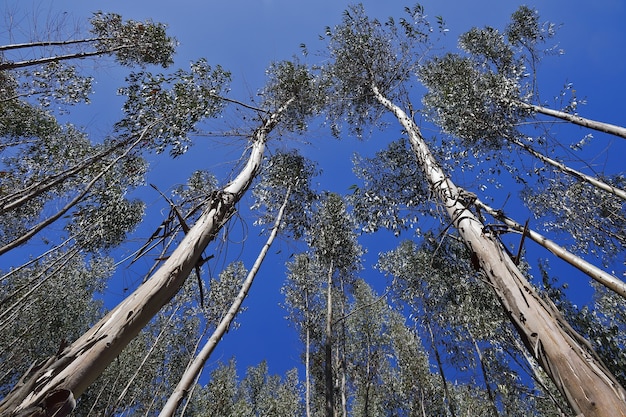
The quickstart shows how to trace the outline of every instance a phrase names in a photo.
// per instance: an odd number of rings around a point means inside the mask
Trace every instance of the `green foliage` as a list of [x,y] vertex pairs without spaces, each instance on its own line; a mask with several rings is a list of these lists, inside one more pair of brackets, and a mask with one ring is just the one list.
[[406,17],[401,18],[397,24],[393,18],[383,25],[377,20],[368,18],[362,5],[349,7],[344,13],[341,24],[333,29],[327,28],[326,34],[329,38],[329,49],[332,62],[324,68],[325,76],[332,87],[329,96],[336,98],[329,103],[329,115],[334,133],[338,135],[340,125],[347,122],[358,136],[362,136],[364,126],[373,125],[379,118],[382,109],[372,93],[372,86],[378,88],[381,93],[392,100],[402,96],[404,92],[402,85],[413,73],[421,56],[427,48],[432,29],[426,19],[420,6],[405,9]]
[[221,111],[223,102],[220,96],[227,89],[226,85],[231,75],[218,66],[213,70],[203,58],[191,64],[191,71],[178,70],[172,75],[154,74],[146,72],[134,73],[127,77],[128,86],[120,89],[118,93],[127,97],[124,107],[125,118],[116,124],[118,132],[125,137],[140,137],[144,139],[143,145],[160,153],[169,147],[171,156],[179,156],[186,152],[191,142],[188,135],[194,131],[198,123],[204,119],[214,117]]
[[109,53],[113,51],[119,64],[128,66],[135,65],[156,64],[166,67],[174,63],[172,58],[177,41],[166,34],[166,25],[149,21],[139,22],[131,20],[123,21],[121,14],[96,12],[90,20],[92,26],[91,33],[97,37],[97,50]]
[[[447,133],[460,137],[464,146],[482,145],[490,149],[501,149],[505,144],[507,138],[514,138],[518,136],[517,126],[521,119],[528,116],[528,110],[521,109],[515,104],[522,93],[520,85],[520,78],[494,72],[471,59],[452,54],[447,54],[441,57],[434,58],[419,69],[419,79],[429,90],[422,99],[427,115]],[[492,51],[488,50],[484,52],[487,57]],[[504,65],[499,61],[495,65]]]
[[290,234],[295,240],[302,237],[310,226],[312,209],[312,204],[318,198],[311,188],[311,180],[318,172],[314,163],[293,150],[294,151],[279,152],[272,155],[262,169],[260,182],[252,189],[255,202],[251,209],[262,209],[261,213],[254,224],[273,224],[280,208],[288,194],[288,201],[284,211],[281,227],[282,232]]
[[353,193],[349,199],[353,206],[353,213],[358,223],[363,225],[362,230],[368,233],[374,232],[381,228],[385,228],[393,232],[397,236],[403,231],[417,224],[417,217],[416,212],[427,211],[429,193],[422,172],[417,165],[408,141],[403,138],[389,144],[385,150],[379,151],[371,158],[364,158],[356,154],[353,159],[353,173],[364,182],[361,187],[355,186]]
[[421,82],[428,88],[428,92],[423,98],[426,114],[447,133],[460,137],[464,146],[473,147],[477,144],[488,149],[500,149],[505,146],[507,140],[519,137],[518,127],[521,122],[531,116],[533,112],[520,103],[528,103],[536,94],[534,82],[537,62],[551,50],[540,50],[539,46],[555,34],[554,24],[540,24],[537,12],[523,5],[511,17],[511,21],[503,33],[491,27],[474,28],[459,37],[459,46],[466,54],[448,54],[430,60],[419,68],[418,75]]
[[[224,317],[231,306],[241,287],[242,282],[244,281],[248,273],[243,263],[239,261],[229,264],[219,275],[219,279],[211,279],[209,285],[209,289],[207,305],[204,314],[208,322],[213,326],[217,326]],[[240,312],[245,311],[245,308],[241,308]],[[233,327],[237,327],[236,323]]]
[[270,112],[276,112],[287,103],[291,102],[281,114],[281,125],[290,130],[296,130],[302,132],[306,130],[309,119],[320,112],[326,100],[325,86],[319,77],[314,75],[310,68],[295,59],[291,61],[273,62],[266,72],[268,80],[260,94],[263,98],[263,106]]
[[238,382],[235,362],[232,358],[228,365],[220,364],[216,369],[212,371],[209,383],[197,391],[192,406],[194,416],[202,417],[217,416],[240,416],[277,417],[301,415],[300,390],[296,369],[289,371],[283,380],[278,375],[269,375],[267,363],[262,361],[257,367],[249,367],[244,378]]
[[[562,236],[566,234],[573,238],[572,249],[581,254],[594,254],[608,264],[626,248],[626,239],[622,231],[626,229],[626,209],[620,200],[609,194],[597,188],[570,178],[556,177],[546,179],[541,189],[537,190],[525,189],[522,196],[537,218],[542,219],[546,228]],[[626,187],[626,179],[619,175],[612,178],[603,178],[605,182],[619,189]]]
[[56,353],[59,349],[82,334],[102,313],[102,302],[93,299],[93,293],[103,289],[105,280],[112,274],[112,260],[105,258],[90,261],[75,251],[56,253],[11,274],[3,274],[0,283],[0,369],[0,396],[4,396],[33,363]]
[[[531,378],[533,371],[525,365],[526,357],[522,355],[515,332],[490,289],[479,280],[471,264],[469,252],[461,242],[453,237],[447,236],[438,241],[428,234],[421,245],[405,240],[395,250],[382,254],[379,259],[378,268],[393,277],[391,289],[395,299],[408,306],[417,323],[427,328],[431,326],[435,339],[430,341],[432,349],[441,350],[446,369],[452,367],[459,383],[452,385],[454,407],[459,409],[470,408],[472,403],[490,401],[484,384],[488,384],[493,393],[496,406],[508,415],[536,415],[539,409],[549,409],[553,411],[556,406],[552,401],[541,401],[543,387],[525,382],[520,378],[520,372],[527,372]],[[511,357],[521,367],[511,364]],[[491,414],[491,406],[484,409]],[[476,349],[480,349],[481,360]]]
[[363,252],[357,240],[357,236],[355,232],[356,225],[348,212],[344,201],[338,194],[328,194],[320,203],[313,217],[312,227],[309,233],[309,245],[324,265],[331,266],[341,274],[356,272],[360,266],[360,258]]

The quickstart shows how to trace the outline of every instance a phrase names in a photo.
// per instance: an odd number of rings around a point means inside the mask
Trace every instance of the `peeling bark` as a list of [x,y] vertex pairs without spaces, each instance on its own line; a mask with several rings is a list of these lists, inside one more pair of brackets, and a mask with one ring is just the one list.
[[459,189],[445,174],[430,151],[418,127],[404,111],[381,94],[375,84],[371,89],[378,102],[395,116],[406,131],[418,161],[434,193],[443,204],[453,224],[472,253],[516,329],[525,346],[554,382],[576,413],[589,417],[605,417],[626,416],[626,392],[584,339],[570,327],[552,303],[542,300],[505,251],[497,237],[483,232],[484,226],[480,221],[465,205],[460,195]]
[[[17,385],[0,403],[0,416],[16,416],[34,407],[46,410],[47,399],[57,390],[65,390],[77,399],[164,305],[172,299],[183,285],[187,277],[201,258],[203,251],[235,211],[235,205],[246,192],[260,167],[268,133],[277,125],[279,117],[286,107],[291,104],[293,98],[263,122],[253,135],[252,149],[246,165],[235,179],[221,190],[214,194],[205,211],[164,264],[144,283],[77,340],[58,354],[44,361],[27,372]],[[61,417],[70,414],[66,412],[57,411],[54,417]]]

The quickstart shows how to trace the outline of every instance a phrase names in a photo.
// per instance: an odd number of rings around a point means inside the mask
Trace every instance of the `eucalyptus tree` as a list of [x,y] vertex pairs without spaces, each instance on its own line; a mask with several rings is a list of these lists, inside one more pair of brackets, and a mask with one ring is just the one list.
[[[432,350],[437,361],[446,402],[454,414],[462,414],[459,410],[468,406],[458,402],[457,393],[461,383],[449,383],[443,369],[453,368],[456,380],[473,380],[475,385],[474,393],[490,405],[487,415],[512,415],[552,413],[559,412],[559,407],[568,409],[562,398],[555,402],[537,400],[545,396],[545,390],[540,381],[529,382],[535,376],[532,368],[534,361],[525,366],[526,359],[518,349],[514,329],[509,322],[497,300],[493,298],[488,287],[480,279],[473,267],[469,251],[457,237],[444,235],[440,240],[429,232],[419,246],[410,241],[404,241],[395,249],[380,256],[378,268],[392,276],[391,294],[410,309],[415,320],[429,337]],[[528,377],[522,378],[518,376],[520,369],[528,373]]]
[[[268,110],[260,116],[259,127],[251,134],[251,147],[247,162],[236,177],[207,200],[203,213],[189,230],[181,242],[152,276],[90,329],[69,346],[43,362],[41,366],[25,375],[24,384],[16,387],[0,404],[0,413],[34,412],[38,410],[59,410],[60,415],[66,415],[75,406],[75,398],[79,397],[162,307],[179,291],[189,274],[201,259],[203,251],[222,227],[236,211],[236,205],[248,189],[259,171],[269,134],[282,122],[286,128],[304,128],[303,120],[314,113],[321,92],[308,68],[298,63],[286,62],[275,64],[268,72],[271,78],[263,92]],[[134,104],[150,102],[152,95],[148,89],[135,88],[130,87],[127,93],[129,97],[126,123],[119,125],[132,135],[138,130],[149,130],[156,143],[172,144],[175,151],[184,149],[183,133],[196,113],[156,127],[151,116],[164,109],[176,108],[177,103],[168,102],[169,95],[156,91],[157,105],[141,112]],[[212,103],[219,99],[196,94],[194,100]],[[206,116],[206,112],[200,112],[200,116]],[[201,82],[211,82],[203,78]]]
[[327,416],[337,415],[342,409],[344,416],[347,411],[347,370],[346,353],[347,335],[344,321],[339,319],[348,313],[348,301],[356,273],[359,269],[362,250],[357,241],[355,230],[355,224],[347,210],[346,204],[341,197],[335,194],[327,194],[315,205],[310,225],[306,236],[310,252],[297,255],[292,263],[287,264],[289,272],[287,282],[283,289],[291,318],[297,325],[305,346],[305,404],[307,416],[323,412]]
[[[546,155],[556,147],[546,143],[546,138],[531,138],[519,127],[529,120],[539,122],[535,117],[536,113],[546,114],[589,128],[624,137],[626,129],[585,120],[577,115],[578,101],[574,96],[563,111],[557,111],[532,103],[539,100],[536,82],[538,61],[545,52],[540,50],[541,44],[554,35],[553,25],[542,24],[536,11],[524,6],[513,14],[511,22],[503,32],[489,27],[472,29],[460,37],[459,42],[463,53],[449,54],[434,58],[419,69],[419,78],[429,90],[423,99],[426,114],[446,132],[458,136],[469,149],[495,153],[494,158],[502,159],[501,150],[520,149],[525,153],[541,160],[553,171],[542,169],[533,171],[540,174],[536,185],[528,185],[529,175],[515,174],[517,180],[525,184],[525,199],[538,216],[548,214],[544,221],[549,228],[567,231],[576,242],[575,250],[582,254],[592,253],[608,263],[626,248],[620,232],[624,219],[624,202],[626,195],[623,174],[588,175]],[[576,198],[578,209],[570,213],[570,200]],[[542,153],[538,151],[537,143],[547,150]],[[587,165],[586,171],[594,169]]]
[[556,34],[555,24],[540,22],[537,11],[522,5],[512,16],[510,23],[503,32],[491,27],[474,28],[462,35],[459,40],[459,45],[468,56],[450,53],[433,59],[420,70],[420,78],[429,89],[424,99],[427,108],[443,127],[461,138],[474,141],[483,140],[495,145],[503,139],[512,139],[519,122],[538,113],[596,130],[626,138],[626,129],[621,127],[582,118],[575,113],[579,104],[574,96],[564,111],[554,110],[532,102],[539,99],[537,91],[537,66],[543,55],[553,53],[553,48],[541,50],[541,46]]
[[[112,55],[118,63],[123,65],[156,64],[166,67],[173,63],[172,55],[177,42],[166,34],[166,25],[149,21],[142,22],[130,20],[124,21],[121,15],[112,13],[95,12],[90,20],[90,32],[92,36],[83,39],[34,41],[16,44],[4,45],[0,49],[3,54],[0,70],[8,70],[72,59],[103,55]],[[6,56],[9,51],[19,51],[23,54],[25,49],[34,54],[37,49],[76,48],[77,50],[56,55],[39,57],[15,62]],[[91,49],[81,50],[83,46]]]
[[[102,302],[94,300],[93,294],[103,289],[106,281],[113,272],[112,259],[106,258],[87,260],[85,256],[74,250],[67,254],[60,252],[51,254],[35,263],[14,273],[9,280],[2,278],[0,288],[0,316],[0,335],[0,395],[5,396],[13,385],[17,385],[20,377],[42,357],[53,355],[64,347],[68,342],[83,333],[102,314]],[[54,279],[44,279],[53,273]],[[33,278],[39,279],[33,284]]]
[[391,19],[386,25],[368,18],[361,7],[353,7],[344,13],[342,23],[333,29],[327,29],[331,62],[328,66],[328,77],[334,82],[334,96],[341,99],[334,103],[337,114],[355,125],[358,134],[366,122],[374,121],[379,113],[386,111],[394,115],[406,133],[420,168],[432,193],[471,252],[477,266],[483,273],[526,347],[565,396],[575,412],[587,415],[613,415],[617,412],[626,413],[626,392],[581,336],[571,329],[553,304],[540,298],[517,266],[505,251],[499,237],[491,233],[484,233],[484,225],[471,210],[472,198],[457,186],[439,164],[419,128],[397,101],[403,98],[402,87],[417,66],[416,59],[421,55],[418,48],[425,48],[431,28],[424,18],[422,7],[416,6],[397,24]]
[[300,390],[296,369],[289,370],[284,377],[269,374],[267,362],[261,362],[258,366],[249,367],[243,379],[238,380],[235,360],[231,359],[228,364],[220,363],[218,367],[212,371],[209,381],[206,385],[200,388],[192,406],[193,416],[206,417],[219,415],[228,416],[244,415],[249,416],[273,416],[277,417],[301,415]]
[[[241,284],[238,292],[228,307],[219,319],[213,332],[195,358],[189,364],[175,389],[159,415],[163,417],[174,415],[178,406],[199,376],[206,362],[219,342],[230,328],[233,321],[241,309],[244,301],[269,250],[280,230],[285,224],[294,231],[294,235],[299,235],[306,222],[306,216],[302,214],[310,211],[310,205],[314,195],[309,186],[310,181],[313,170],[310,164],[301,156],[293,152],[288,153],[277,153],[271,157],[268,166],[263,170],[261,182],[255,187],[254,192],[258,199],[257,204],[265,206],[266,210],[263,220],[272,212],[276,210],[276,205],[281,196],[283,201],[277,210],[274,222],[267,240],[263,246],[252,267]],[[214,292],[212,285],[210,290]]]

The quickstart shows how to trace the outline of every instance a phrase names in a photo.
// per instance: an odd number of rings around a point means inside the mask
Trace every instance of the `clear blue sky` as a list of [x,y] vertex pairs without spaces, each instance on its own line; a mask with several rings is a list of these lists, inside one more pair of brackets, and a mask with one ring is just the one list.
[[[168,24],[170,33],[180,41],[174,67],[188,68],[188,62],[201,57],[232,72],[232,97],[246,102],[263,86],[265,69],[273,61],[287,59],[299,53],[299,45],[304,42],[312,52],[324,45],[317,40],[325,27],[339,23],[342,11],[350,3],[345,1],[259,0],[204,1],[128,0],[93,1],[71,0],[32,1],[2,0],[2,15],[13,14],[29,22],[33,7],[39,18],[67,12],[70,19],[85,21],[93,11],[117,12],[127,19],[142,20],[147,18]],[[545,99],[557,94],[566,82],[573,82],[579,95],[587,99],[588,104],[580,109],[582,115],[620,125],[626,125],[624,110],[626,63],[624,48],[626,44],[626,5],[622,0],[520,2],[514,1],[438,1],[422,1],[428,16],[443,16],[450,31],[447,36],[450,49],[454,48],[458,35],[474,26],[504,27],[511,14],[521,3],[537,8],[542,18],[562,25],[557,36],[560,48],[564,49],[565,55],[545,60],[541,68],[541,90]],[[240,367],[255,365],[262,359],[268,359],[271,373],[280,373],[300,363],[300,348],[296,336],[282,317],[287,313],[277,304],[282,301],[278,289],[284,277],[282,265],[291,248],[280,243],[272,253],[281,249],[284,256],[270,256],[263,267],[246,304],[248,311],[238,319],[242,328],[228,334],[209,362],[236,356]],[[216,144],[200,139],[187,155],[172,162],[166,157],[154,157],[149,181],[157,183],[163,191],[185,180],[191,171],[197,169],[214,170],[219,178],[242,153],[242,142]],[[94,73],[97,82],[92,105],[77,112],[82,120],[71,119],[74,123],[85,126],[97,136],[110,132],[112,124],[121,117],[121,99],[114,96],[116,88],[123,85],[124,70],[112,66],[99,69]],[[319,180],[325,186],[335,186],[334,192],[345,193],[352,182],[350,160],[355,142],[340,144],[323,131],[313,131],[309,137],[314,143],[307,152],[311,158],[332,154],[333,160],[319,161],[327,176]],[[389,16],[401,16],[403,7],[414,5],[396,0],[371,0],[363,2],[369,15],[384,20]],[[159,223],[163,200],[149,191],[150,215],[140,237],[147,237]],[[249,268],[260,247],[252,238],[242,249],[233,243],[228,252],[234,258],[240,255]],[[134,282],[142,271],[122,271],[116,278],[120,287]],[[367,268],[363,274],[379,285],[385,280],[375,272]],[[358,145],[370,154],[383,146],[374,142]],[[107,302],[114,304],[121,294],[111,291]],[[259,230],[247,223],[247,233],[254,238]],[[7,43],[6,32],[1,31],[0,42]],[[391,129],[393,140],[399,136],[399,129]],[[377,253],[369,253],[368,261],[375,261]],[[398,242],[390,241],[387,248],[395,246]]]

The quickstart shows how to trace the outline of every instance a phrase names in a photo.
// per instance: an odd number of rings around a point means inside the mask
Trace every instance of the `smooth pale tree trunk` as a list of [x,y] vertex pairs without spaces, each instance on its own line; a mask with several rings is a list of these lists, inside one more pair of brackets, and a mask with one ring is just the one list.
[[454,399],[450,394],[447,382],[439,352],[434,337],[430,323],[427,321],[427,326],[435,355],[435,359],[438,367],[439,374],[441,379],[445,397],[444,400],[444,404],[447,401],[448,408],[452,417],[456,417],[456,414],[454,404]]
[[113,40],[113,38],[89,38],[85,39],[74,40],[60,41],[44,41],[24,43],[13,44],[5,45],[0,46],[0,51],[5,51],[17,49],[21,49],[37,47],[64,46],[76,44],[87,43],[106,40],[110,39]]
[[486,365],[484,357],[476,339],[473,335],[470,328],[466,325],[466,329],[474,345],[484,382],[485,386],[488,396],[493,414],[493,416],[498,417],[500,414],[498,410],[494,394],[490,384]]
[[100,51],[83,52],[35,59],[15,62],[7,62],[0,64],[0,71],[10,70],[54,62],[58,62],[66,60],[81,59],[94,56],[106,55],[125,49],[132,47],[129,45],[124,45]]
[[173,417],[178,407],[194,384],[201,372],[206,362],[219,342],[229,329],[232,322],[238,313],[251,287],[260,267],[264,260],[279,230],[285,208],[288,202],[290,190],[288,190],[285,200],[280,208],[271,232],[261,251],[243,283],[238,294],[227,312],[201,350],[187,368],[181,377],[177,386],[160,412],[159,417]]
[[205,211],[164,264],[151,277],[77,340],[57,354],[32,367],[0,404],[0,417],[29,413],[33,415],[38,412],[57,417],[68,416],[75,405],[75,401],[166,303],[172,299],[183,285],[187,277],[199,261],[205,248],[234,213],[236,204],[247,190],[260,168],[268,134],[278,123],[279,117],[286,107],[292,103],[293,99],[286,102],[277,112],[272,114],[254,133],[251,153],[245,166],[235,179],[221,190],[209,201]]
[[585,118],[558,110],[551,109],[537,105],[518,101],[514,103],[525,109],[531,110],[535,112],[570,122],[574,124],[594,130],[624,138],[626,139],[626,128]]
[[626,200],[626,190],[620,189],[595,178],[573,169],[538,152],[522,142],[514,138],[511,142],[520,147],[532,155],[538,158],[544,162],[556,168],[562,172],[572,176],[584,182],[586,182],[623,200]]
[[626,392],[598,357],[585,339],[573,330],[551,302],[542,300],[505,251],[497,237],[484,232],[484,225],[468,208],[459,189],[445,174],[432,154],[418,127],[404,111],[381,94],[376,85],[372,85],[370,89],[380,104],[393,113],[407,133],[418,162],[432,190],[439,198],[455,227],[471,252],[516,329],[525,346],[550,377],[576,413],[589,417],[607,417],[626,416]]
[[626,283],[620,280],[616,277],[599,268],[567,250],[539,233],[525,227],[504,215],[504,213],[494,209],[476,198],[475,204],[479,207],[483,209],[497,220],[501,221],[513,230],[524,234],[537,243],[558,257],[581,271],[599,283],[626,299]]
[[325,361],[324,368],[326,392],[325,394],[326,414],[327,417],[335,417],[334,396],[334,388],[332,366],[332,284],[332,260],[328,271],[327,288],[327,307],[325,333],[325,340],[324,344],[325,352]]

